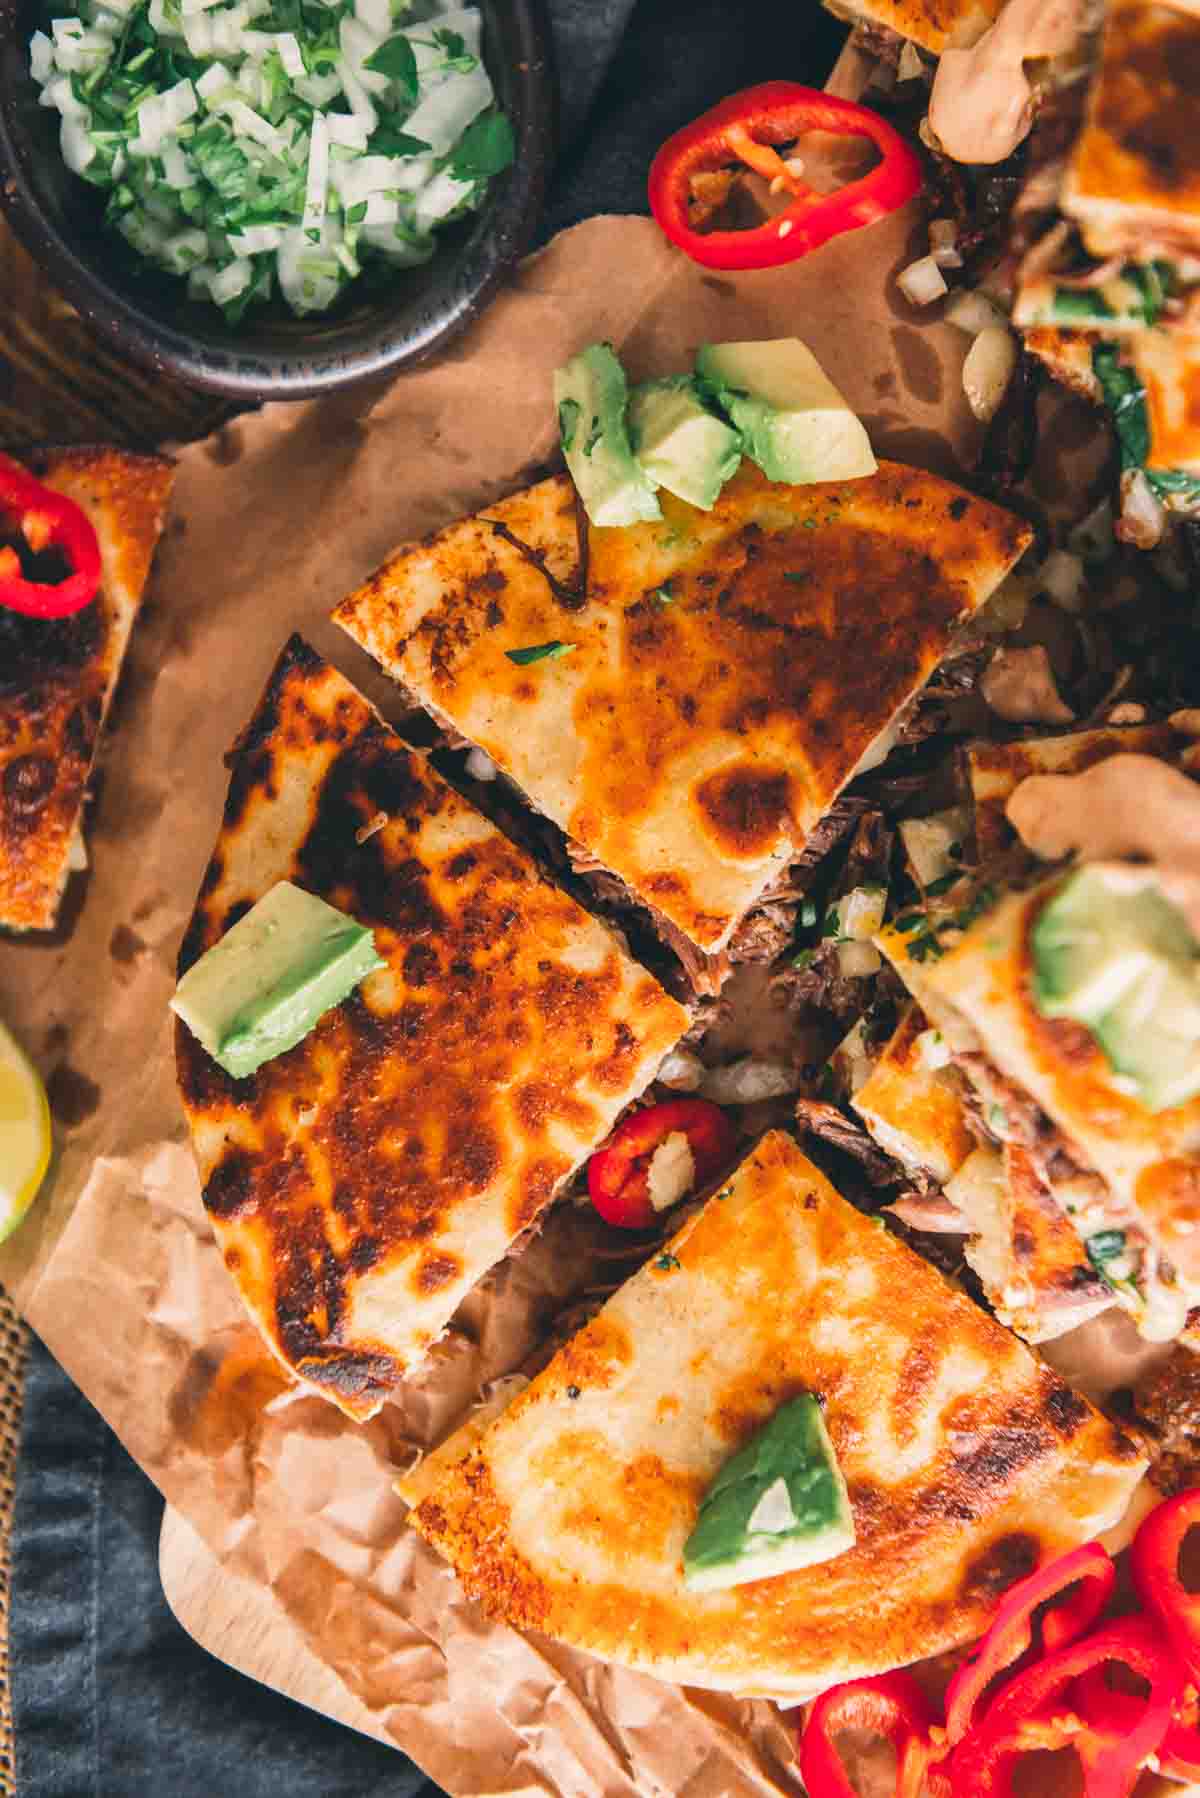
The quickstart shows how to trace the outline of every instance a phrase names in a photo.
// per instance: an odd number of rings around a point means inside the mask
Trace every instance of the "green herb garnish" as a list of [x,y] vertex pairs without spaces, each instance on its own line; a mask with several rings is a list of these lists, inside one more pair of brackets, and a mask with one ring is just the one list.
[[575,643],[552,640],[545,643],[505,651],[506,658],[519,665],[528,665],[546,659],[558,659],[568,654],[579,646]]
[[569,397],[560,402],[558,409],[558,417],[561,442],[564,450],[570,450],[573,446],[581,408],[578,402]]
[[655,1268],[661,1271],[669,1271],[680,1268],[681,1264],[678,1258],[669,1252],[664,1252],[654,1262]]
[[478,118],[467,128],[454,153],[449,166],[451,174],[458,180],[474,180],[487,178],[500,173],[510,166],[515,157],[515,140],[512,125],[506,114],[499,111],[489,111]]
[[408,38],[401,33],[390,38],[366,59],[363,66],[372,72],[382,74],[397,84],[404,99],[410,104],[415,103],[420,89],[415,52]]

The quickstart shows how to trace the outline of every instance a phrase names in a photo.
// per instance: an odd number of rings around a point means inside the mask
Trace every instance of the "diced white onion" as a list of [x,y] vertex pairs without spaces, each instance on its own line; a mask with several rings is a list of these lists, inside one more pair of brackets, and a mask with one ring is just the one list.
[[288,146],[289,139],[268,121],[241,100],[235,99],[225,99],[217,102],[211,110],[225,114],[236,127],[241,134],[252,139],[276,155],[281,155]]
[[948,1065],[952,1058],[949,1046],[940,1031],[930,1027],[919,1034],[913,1045],[915,1060],[922,1070],[932,1073]]
[[306,74],[306,67],[300,44],[293,32],[280,32],[275,35],[275,44],[284,70],[290,78],[300,78]]
[[184,190],[193,185],[195,179],[187,158],[177,142],[167,141],[161,151],[164,170],[164,178],[168,185],[177,190]]
[[1067,612],[1076,613],[1081,610],[1083,598],[1084,570],[1082,558],[1065,550],[1055,549],[1046,557],[1040,572],[1040,584],[1056,603]]
[[351,114],[329,113],[325,119],[329,144],[357,151],[366,151],[368,139],[368,130],[364,120]]
[[329,143],[325,115],[318,113],[313,115],[309,147],[303,220],[305,228],[309,230],[320,227],[325,216],[329,163]]
[[676,1049],[669,1052],[660,1065],[655,1077],[658,1082],[676,1091],[694,1091],[700,1086],[705,1074],[704,1066],[697,1056],[685,1049]]
[[1165,523],[1165,511],[1141,469],[1124,470],[1120,479],[1121,512],[1115,535],[1141,549],[1153,548],[1161,539]]
[[466,772],[474,779],[486,782],[494,780],[497,776],[498,770],[494,761],[481,749],[475,747],[470,750],[465,763]]
[[51,77],[54,66],[54,47],[49,37],[41,31],[36,31],[30,42],[30,67],[33,78],[40,84],[47,82]]
[[746,1056],[728,1065],[707,1070],[699,1087],[704,1096],[718,1104],[746,1104],[789,1094],[799,1090],[802,1082],[798,1071],[779,1063]]
[[472,196],[476,184],[472,181],[459,181],[447,170],[442,170],[417,194],[413,206],[413,222],[420,231],[427,231],[450,216]]
[[974,337],[987,328],[1004,324],[1004,317],[998,308],[979,290],[966,290],[956,294],[947,305],[944,315],[946,321]]
[[186,18],[197,15],[210,10],[221,3],[221,0],[179,0],[179,9],[182,17]]
[[179,126],[199,111],[199,101],[191,80],[184,79],[162,93],[149,96],[140,104],[137,114],[139,131],[138,146],[142,154],[151,155],[159,154],[167,138],[174,135]]
[[230,245],[237,256],[252,256],[260,253],[277,251],[283,241],[284,227],[276,225],[245,226],[241,231],[231,234],[229,238]]
[[238,297],[250,283],[253,277],[253,266],[247,258],[237,258],[218,273],[212,280],[210,290],[214,299],[219,303],[224,304]]
[[379,41],[386,39],[391,33],[392,29],[391,9],[389,0],[355,0],[354,11],[356,19]]
[[897,79],[902,82],[923,76],[925,69],[924,63],[914,44],[906,39],[902,47],[897,66]]
[[297,95],[306,100],[315,108],[320,109],[325,107],[343,90],[341,76],[336,71],[323,74],[310,74],[294,82],[294,89]]
[[213,64],[195,83],[196,93],[207,105],[211,105],[219,97],[230,92],[235,85],[229,71],[222,64]]
[[399,221],[401,214],[401,203],[396,197],[377,192],[369,195],[365,203],[366,209],[361,222],[366,226],[393,226]]
[[367,123],[368,131],[373,132],[377,123],[378,115],[364,87],[344,56],[339,56],[336,62],[337,74],[354,115]]
[[390,85],[389,78],[378,71],[365,68],[366,61],[381,45],[382,40],[369,33],[355,18],[343,18],[339,26],[339,40],[342,58],[366,92],[378,96],[386,94]]
[[166,241],[163,247],[164,258],[176,273],[183,274],[201,262],[208,255],[208,241],[205,232],[197,228],[176,233]]
[[843,976],[849,978],[862,978],[878,973],[882,964],[879,952],[870,942],[851,940],[838,944],[837,951],[840,971]]
[[83,121],[73,116],[64,116],[60,128],[60,143],[64,162],[75,174],[82,174],[96,155],[96,150]]
[[468,73],[449,75],[429,92],[423,90],[417,106],[405,121],[404,130],[429,145],[434,156],[446,155],[452,150],[474,119],[491,104],[493,93],[491,82],[481,62],[477,63]]
[[908,265],[897,277],[897,283],[906,298],[915,306],[924,306],[930,304],[945,294],[948,288],[940,269],[932,256],[928,255]]
[[1000,405],[1017,364],[1017,346],[1013,336],[1006,326],[996,324],[981,331],[971,344],[964,362],[962,377],[964,391],[974,416],[982,422],[987,422],[994,416]]

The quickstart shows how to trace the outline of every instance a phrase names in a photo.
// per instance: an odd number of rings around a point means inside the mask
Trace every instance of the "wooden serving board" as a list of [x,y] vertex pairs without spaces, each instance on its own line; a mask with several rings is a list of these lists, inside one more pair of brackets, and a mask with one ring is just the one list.
[[178,1622],[203,1649],[239,1672],[332,1719],[395,1747],[397,1743],[378,1728],[369,1712],[328,1665],[315,1656],[288,1614],[266,1587],[247,1581],[219,1563],[186,1519],[168,1505],[160,1531],[159,1568],[164,1595]]

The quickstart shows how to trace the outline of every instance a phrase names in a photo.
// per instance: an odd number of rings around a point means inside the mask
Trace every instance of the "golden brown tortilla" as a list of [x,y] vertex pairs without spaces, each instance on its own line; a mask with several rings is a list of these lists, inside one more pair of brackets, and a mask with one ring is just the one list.
[[617,937],[543,879],[530,859],[457,795],[387,728],[359,694],[299,638],[291,639],[236,750],[223,825],[179,959],[181,974],[280,879],[292,880],[368,926],[387,965],[318,1022],[301,1043],[239,1082],[225,1073],[181,1023],[176,1030],[177,1071],[208,1211],[227,1265],[253,1318],[282,1363],[354,1418],[367,1418],[442,1333],[459,1301],[540,1215],[687,1027],[688,1015],[627,954]]
[[[588,594],[579,606],[565,602],[489,521],[497,520],[568,582],[578,566],[574,489],[566,476],[545,481],[398,553],[335,610],[334,618],[435,715],[485,751],[539,808],[648,906],[707,952],[722,950],[745,912],[798,851],[859,764],[943,657],[956,626],[986,600],[1031,539],[1023,521],[931,474],[886,461],[866,479],[808,486],[771,484],[747,461],[708,514],[663,495],[664,520],[625,529],[591,529]],[[566,653],[521,666],[510,654],[549,643],[570,644]]]
[[[838,1681],[912,1662],[977,1636],[1006,1588],[1040,1564],[1116,1521],[1146,1465],[1139,1447],[879,1224],[847,1205],[786,1135],[774,1131],[762,1140],[725,1189],[624,1287],[485,1431],[454,1440],[401,1484],[415,1527],[454,1564],[466,1589],[491,1615],[674,1682],[726,1690],[804,1696]],[[803,1390],[817,1391],[848,1488],[857,1537],[855,1548],[823,1564],[720,1592],[688,1592],[680,1557],[703,1494],[723,1463],[759,1431],[781,1404]]]
[[61,620],[39,620],[0,607],[0,925],[19,932],[53,927],[71,866],[83,866],[82,814],[100,735],[119,674],[163,523],[175,470],[168,460],[112,448],[84,447],[49,451],[28,458],[28,466],[47,486],[70,497],[84,510],[96,530],[102,558],[101,588],[95,600],[81,611]]

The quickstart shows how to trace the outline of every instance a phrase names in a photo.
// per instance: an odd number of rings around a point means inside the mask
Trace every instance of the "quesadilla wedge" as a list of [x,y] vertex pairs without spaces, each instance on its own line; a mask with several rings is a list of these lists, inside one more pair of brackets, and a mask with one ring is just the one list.
[[896,49],[906,39],[935,55],[940,55],[945,49],[967,47],[976,42],[999,15],[1005,0],[825,0],[826,9],[858,28],[856,35],[865,47],[886,53],[894,43]]
[[1200,252],[1200,98],[1194,74],[1200,52],[1200,10],[1181,0],[1108,0],[1098,65],[1091,84],[1086,117],[1069,156],[1060,194],[1061,208],[1079,223],[1090,251],[1098,257],[1126,256],[1138,261]]
[[[449,1560],[484,1610],[593,1654],[690,1686],[793,1698],[947,1649],[979,1634],[1004,1590],[1039,1564],[1119,1519],[1146,1463],[1139,1447],[891,1234],[845,1202],[786,1135],[769,1133],[726,1185],[483,1431],[452,1440],[400,1485],[414,1527]],[[703,1497],[722,1468],[790,1401],[807,1392],[817,1396],[852,1510],[855,1546],[820,1564],[712,1592],[685,1587],[682,1557]]]
[[[1069,870],[974,908],[976,915],[963,930],[889,929],[876,939],[928,1016],[937,1024],[972,1087],[981,1113],[997,1142],[1018,1144],[1032,1159],[1035,1175],[1066,1212],[1094,1267],[1149,1340],[1170,1340],[1183,1329],[1189,1309],[1200,1301],[1200,1266],[1188,1244],[1200,1207],[1200,1096],[1153,1109],[1128,1073],[1119,1071],[1098,1035],[1065,1015],[1048,1015],[1035,947],[1040,921],[1077,876]],[[1139,982],[1131,992],[1132,1011],[1114,1018],[1125,1039],[1119,1063],[1158,1056],[1165,1021],[1150,1006],[1161,983]],[[1106,926],[1098,916],[1092,929],[1079,928],[1080,943],[1102,949]],[[1149,882],[1153,876],[1130,866],[1112,877],[1119,884]],[[1168,1022],[1162,1058],[1170,1078],[1177,1052]],[[1098,990],[1110,976],[1099,966],[1087,979]]]
[[577,511],[570,480],[553,478],[394,555],[333,617],[439,720],[485,753],[568,838],[578,868],[614,875],[668,934],[709,955],[723,953],[744,917],[781,877],[858,767],[886,747],[889,727],[945,654],[957,625],[986,600],[1031,540],[1022,521],[928,473],[890,462],[854,481],[794,487],[770,483],[747,461],[706,513],[664,495],[661,522],[591,531],[585,594],[563,586],[578,573]]
[[386,963],[292,1047],[240,1080],[225,1072],[181,1022],[175,1034],[178,1078],[212,1227],[243,1300],[270,1347],[289,1370],[354,1418],[368,1418],[442,1333],[460,1299],[540,1216],[687,1027],[688,1017],[627,954],[616,936],[543,879],[529,858],[448,787],[385,726],[363,698],[299,638],[291,639],[236,750],[222,829],[178,958],[181,976],[281,880],[314,894],[373,932],[375,953]]
[[1006,816],[1007,803],[1022,781],[1035,774],[1076,774],[1118,753],[1135,752],[1174,762],[1187,740],[1166,722],[1148,725],[1107,726],[1050,737],[1018,739],[1006,742],[974,742],[966,751],[967,772],[974,803],[975,836],[978,864],[984,869],[1011,850],[1017,838]]
[[80,611],[59,619],[34,618],[0,607],[0,928],[23,932],[53,928],[70,871],[86,866],[82,817],[102,729],[119,675],[162,527],[173,478],[173,465],[165,459],[111,448],[81,447],[41,452],[26,458],[31,471],[48,487],[67,496],[83,510],[98,536],[102,583],[95,599]]
[[913,1175],[917,1186],[888,1209],[918,1231],[964,1236],[962,1254],[980,1281],[989,1304],[1001,1321],[1031,1343],[1053,1339],[1113,1305],[1112,1290],[1094,1268],[1064,1207],[1069,1195],[1051,1190],[1032,1156],[1014,1141],[986,1148],[972,1129],[971,1090],[961,1072],[952,1065],[949,1047],[915,1003],[909,1004],[867,1079],[849,1099],[875,1141]]

